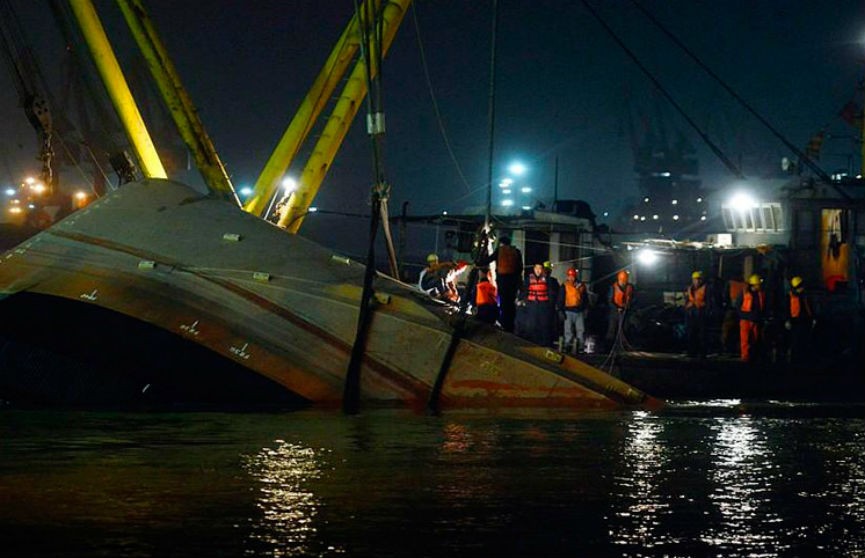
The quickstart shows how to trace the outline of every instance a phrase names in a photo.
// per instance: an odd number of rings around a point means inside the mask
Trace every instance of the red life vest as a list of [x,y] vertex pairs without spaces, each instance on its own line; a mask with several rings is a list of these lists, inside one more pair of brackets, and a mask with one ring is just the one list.
[[549,289],[546,276],[537,277],[537,276],[531,273],[529,280],[527,300],[531,302],[549,302]]
[[687,308],[693,307],[699,309],[706,307],[706,286],[705,284],[695,288],[692,284],[687,290],[688,297],[688,301],[686,305]]
[[627,308],[631,303],[633,296],[633,287],[629,282],[623,287],[617,281],[613,286],[613,304],[617,307],[623,309]]
[[494,285],[488,281],[485,281],[478,284],[476,290],[476,306],[497,305],[496,296],[496,289]]

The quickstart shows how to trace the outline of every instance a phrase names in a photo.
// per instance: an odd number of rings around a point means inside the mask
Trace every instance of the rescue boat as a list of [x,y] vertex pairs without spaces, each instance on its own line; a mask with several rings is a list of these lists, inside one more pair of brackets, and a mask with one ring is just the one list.
[[[338,405],[342,399],[348,361],[356,331],[364,266],[297,235],[292,235],[224,201],[169,180],[151,179],[121,187],[2,255],[0,262],[0,399],[24,403],[128,406],[155,403]],[[540,347],[470,318],[443,376],[438,406],[443,410],[469,408],[540,407],[586,409],[657,408],[661,401],[577,359]],[[424,407],[428,402],[451,341],[453,317],[447,309],[411,287],[379,273],[375,280],[375,305],[361,371],[361,404]]]

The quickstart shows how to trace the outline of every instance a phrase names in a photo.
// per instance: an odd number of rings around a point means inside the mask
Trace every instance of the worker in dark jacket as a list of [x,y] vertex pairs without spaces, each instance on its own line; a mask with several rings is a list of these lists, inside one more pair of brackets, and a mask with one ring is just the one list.
[[810,360],[811,338],[812,329],[817,323],[809,300],[805,291],[803,279],[799,276],[794,276],[790,282],[790,292],[788,293],[787,316],[785,327],[789,332],[790,346],[789,356],[791,365],[800,366],[807,364]]
[[708,307],[710,301],[708,294],[708,287],[704,280],[702,271],[693,271],[692,276],[692,281],[685,292],[686,300],[685,305],[688,346],[688,357],[706,358],[707,337]]
[[543,268],[542,264],[535,264],[532,271],[527,277],[523,291],[527,322],[526,327],[526,335],[528,339],[541,346],[548,347],[553,344],[553,325],[554,303],[551,298],[550,284],[549,279]]
[[762,278],[756,274],[752,274],[748,280],[748,287],[737,298],[735,306],[738,310],[740,325],[740,340],[741,360],[745,362],[754,362],[759,355],[759,350],[763,335],[763,323],[767,315],[765,293],[762,289]]
[[512,246],[510,237],[502,236],[499,241],[499,245],[493,253],[484,258],[480,258],[479,265],[485,266],[495,261],[495,278],[499,296],[502,330],[513,333],[516,311],[516,301],[522,280],[523,266],[523,260],[520,250]]
[[585,311],[588,306],[588,295],[586,285],[579,280],[579,272],[574,268],[569,268],[566,273],[566,280],[559,290],[558,302],[557,306],[560,311],[564,313],[564,346],[566,350],[575,354],[583,351],[585,346]]

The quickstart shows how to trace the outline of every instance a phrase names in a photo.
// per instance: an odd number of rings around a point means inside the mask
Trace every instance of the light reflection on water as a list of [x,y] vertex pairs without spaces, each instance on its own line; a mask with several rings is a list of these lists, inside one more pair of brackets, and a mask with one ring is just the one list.
[[560,556],[865,556],[865,424],[860,409],[841,417],[789,411],[744,412],[742,402],[723,401],[707,409],[692,404],[661,413],[632,412],[526,416],[482,415],[426,417],[400,411],[370,412],[350,419],[334,413],[305,412],[279,415],[0,413],[0,553],[12,548],[17,556],[196,556],[200,555],[295,556]]

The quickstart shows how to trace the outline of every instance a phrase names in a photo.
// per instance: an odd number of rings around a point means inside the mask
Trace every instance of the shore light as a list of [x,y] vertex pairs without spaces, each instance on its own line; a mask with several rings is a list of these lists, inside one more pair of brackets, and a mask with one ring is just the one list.
[[16,190],[13,188],[8,188],[5,190],[5,194],[8,196],[13,196],[16,194]]
[[527,171],[527,167],[523,163],[519,162],[512,162],[508,167],[508,172],[516,176],[521,176]]
[[728,205],[732,208],[740,212],[744,213],[757,206],[757,203],[754,197],[745,192],[737,192],[729,199]]
[[502,199],[501,205],[505,207],[509,207],[514,205],[514,201],[511,199],[504,199],[503,201]]
[[532,188],[527,186],[526,187],[522,187],[521,190],[522,193],[530,193],[532,192]]
[[637,256],[637,260],[642,264],[648,266],[654,265],[658,260],[658,255],[655,251],[647,249],[643,249],[638,252]]

